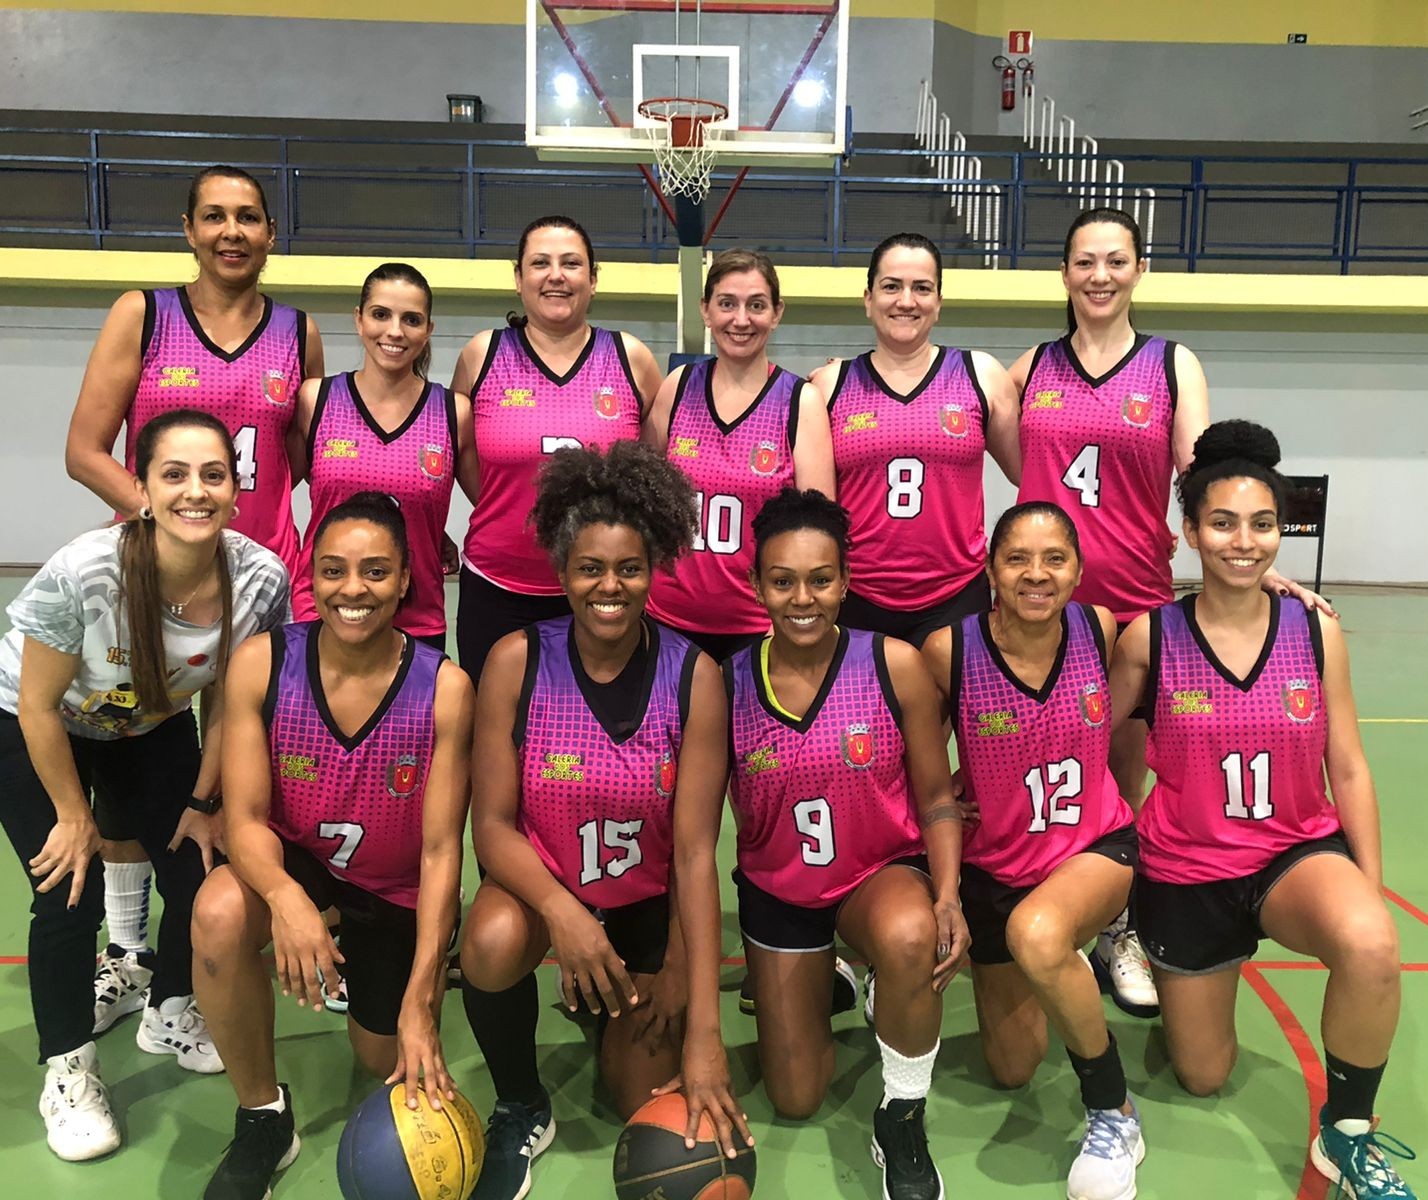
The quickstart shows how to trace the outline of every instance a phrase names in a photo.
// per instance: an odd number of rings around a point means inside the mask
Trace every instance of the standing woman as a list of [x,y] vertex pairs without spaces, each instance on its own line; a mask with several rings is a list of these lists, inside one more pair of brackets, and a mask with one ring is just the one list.
[[393,262],[377,266],[365,280],[353,320],[365,354],[360,369],[320,380],[308,379],[299,393],[295,426],[303,442],[313,511],[293,582],[294,619],[304,622],[318,617],[313,581],[313,533],[336,506],[357,493],[372,489],[392,496],[400,506],[409,547],[411,582],[395,626],[443,651],[446,646],[446,619],[441,547],[454,482],[459,482],[474,503],[477,489],[470,399],[429,380],[432,294],[425,277],[411,265]]
[[983,456],[989,452],[1010,481],[1019,478],[1015,393],[1004,369],[989,354],[938,346],[931,341],[941,308],[942,264],[938,247],[920,234],[899,233],[888,237],[872,252],[864,301],[877,341],[876,349],[852,359],[834,361],[812,373],[812,381],[828,399],[838,497],[851,516],[850,589],[841,614],[850,626],[881,632],[919,646],[931,632],[991,604],[984,571]]
[[715,255],[707,275],[701,307],[717,356],[676,369],[660,386],[644,437],[690,478],[700,506],[699,527],[691,552],[653,582],[649,613],[695,642],[718,663],[768,630],[768,615],[752,594],[748,581],[753,559],[752,519],[764,503],[789,484],[833,495],[835,483],[826,406],[816,388],[768,361],[767,342],[783,314],[777,274],[769,257],[756,251],[730,249]]
[[[243,648],[232,665],[224,768],[229,864],[213,871],[196,901],[193,922],[199,993],[239,1102],[233,1140],[204,1193],[207,1200],[246,1200],[267,1195],[274,1173],[290,1164],[300,1148],[288,1087],[278,1081],[273,1042],[274,995],[263,951],[271,940],[282,992],[318,1009],[331,1002],[340,963],[353,988],[347,1028],[356,1060],[372,1076],[404,1079],[406,1103],[414,1108],[419,1074],[433,1108],[452,1095],[437,1030],[448,942],[457,918],[462,826],[467,807],[474,696],[468,678],[441,653],[393,626],[410,579],[407,524],[391,496],[366,491],[328,510],[313,534],[317,565],[314,587],[319,620],[288,626]],[[339,953],[321,917],[329,906],[340,911],[344,935]]]
[[724,707],[717,667],[682,636],[645,618],[651,575],[687,549],[695,523],[694,497],[685,477],[646,446],[619,441],[606,452],[560,449],[542,471],[533,518],[538,543],[554,564],[571,612],[508,635],[493,648],[477,699],[472,835],[485,875],[468,913],[461,948],[466,1012],[497,1091],[475,1200],[513,1200],[528,1193],[531,1160],[553,1142],[555,1121],[536,1064],[537,995],[534,971],[549,951],[559,963],[563,997],[573,1012],[582,1001],[600,1016],[599,1074],[623,1120],[677,1074],[690,1105],[689,1146],[702,1112],[711,1118],[726,1154],[752,1139],[732,1093],[719,1022],[720,910],[715,855],[727,768]]
[[1397,930],[1383,900],[1380,824],[1375,790],[1361,744],[1344,637],[1337,624],[1263,586],[1280,546],[1287,481],[1276,471],[1280,447],[1270,431],[1245,421],[1224,421],[1209,427],[1195,443],[1193,462],[1179,482],[1184,538],[1202,561],[1203,590],[1136,618],[1117,647],[1112,676],[1113,713],[1144,705],[1150,725],[1149,764],[1157,777],[1138,819],[1142,860],[1135,902],[1142,936],[1151,955],[1171,1064],[1187,1092],[1208,1096],[1223,1087],[1236,1062],[1235,999],[1242,965],[1265,936],[1329,968],[1321,1022],[1328,1090],[1311,1153],[1313,1164],[1349,1197],[1413,1197],[1385,1155],[1414,1156],[1398,1140],[1376,1132],[1375,1101],[1401,1009]]
[[[1104,207],[1081,212],[1068,231],[1062,261],[1069,333],[1026,352],[1010,370],[1021,397],[1020,432],[1022,471],[1018,502],[1045,501],[1067,509],[1077,527],[1086,562],[1075,599],[1109,609],[1121,630],[1138,615],[1172,600],[1171,567],[1174,541],[1166,519],[1172,475],[1187,468],[1195,439],[1209,422],[1205,376],[1195,355],[1182,345],[1138,332],[1132,325],[1131,298],[1147,267],[1140,228],[1129,214]],[[1154,1016],[1157,998],[1144,953],[1125,914],[1099,936],[1092,961],[1117,1005],[1135,1015]],[[1111,768],[1123,797],[1137,810],[1146,791],[1145,723],[1132,713],[1120,714],[1111,746]]]
[[[93,1036],[93,962],[103,905],[95,856],[101,839],[90,806],[90,789],[125,819],[154,865],[164,903],[157,962],[136,1042],[149,1053],[174,1054],[185,1069],[208,1073],[224,1069],[192,997],[190,911],[217,842],[223,674],[230,650],[249,635],[280,625],[287,613],[287,573],[275,555],[225,527],[234,507],[238,463],[226,426],[206,413],[178,409],[149,421],[135,442],[140,514],[124,523],[81,535],[54,555],[8,608],[13,628],[0,644],[0,819],[34,891],[29,943],[29,980],[40,1058],[48,1066],[40,1105],[52,1151],[68,1161],[94,1158],[116,1149],[121,1138],[99,1072]],[[201,689],[209,724],[202,750],[190,704]]]
[[1078,949],[1125,907],[1137,859],[1132,811],[1120,796],[1108,763],[1111,723],[1107,671],[1116,628],[1110,612],[1070,600],[1083,572],[1076,529],[1063,509],[1032,501],[1004,512],[991,535],[987,572],[996,593],[996,607],[931,635],[921,653],[943,695],[955,734],[965,793],[980,815],[964,837],[961,894],[972,939],[972,979],[982,1049],[995,1081],[1007,1088],[1028,1084],[1046,1054],[1048,1018],[1057,1029],[1080,1083],[1087,1124],[1066,1188],[1070,1200],[1119,1200],[1134,1195],[1136,1166],[1145,1154],[1138,1112],[1130,1098],[1117,1046],[1107,1027],[1097,982]]
[[[290,431],[298,388],[305,378],[323,374],[321,339],[311,317],[260,293],[259,282],[277,233],[260,183],[244,170],[222,165],[205,168],[192,179],[181,226],[199,267],[197,280],[182,287],[125,292],[114,304],[93,347],[72,418],[64,454],[68,473],[115,510],[121,519],[134,516],[142,502],[135,485],[138,434],[155,416],[182,407],[208,412],[224,423],[236,446],[238,499],[230,526],[277,554],[292,572],[299,547],[291,513]],[[111,941],[95,980],[95,1033],[104,1032],[117,1018],[141,1005],[148,974],[146,952],[150,865],[134,840],[135,833],[99,795],[94,812],[103,840],[106,915]],[[111,456],[122,425],[126,430],[123,467]]]
[[470,474],[477,495],[464,548],[457,633],[460,663],[474,681],[479,679],[487,654],[498,639],[537,620],[557,617],[570,611],[559,580],[526,523],[534,503],[537,472],[548,455],[563,447],[608,447],[619,439],[635,440],[660,383],[660,372],[649,349],[631,335],[590,326],[587,317],[596,288],[597,266],[591,241],[581,226],[566,216],[545,216],[532,221],[520,235],[514,281],[525,315],[508,314],[508,328],[478,332],[461,352],[450,390],[471,397],[475,415],[476,468]]
[[883,1196],[907,1200],[940,1200],[943,1181],[930,1156],[923,1118],[940,1039],[943,990],[967,953],[968,935],[958,896],[961,830],[933,683],[912,647],[876,633],[839,627],[839,609],[848,587],[848,513],[819,492],[788,489],[766,504],[755,519],[756,551],[751,581],[769,617],[772,635],[723,664],[731,714],[731,799],[737,818],[739,920],[756,997],[757,1050],[766,1092],[779,1113],[798,1120],[812,1117],[824,1099],[836,1066],[830,1021],[835,934],[876,967],[878,983],[874,1026],[882,1062],[884,1095],[873,1116],[872,1156],[883,1170]]

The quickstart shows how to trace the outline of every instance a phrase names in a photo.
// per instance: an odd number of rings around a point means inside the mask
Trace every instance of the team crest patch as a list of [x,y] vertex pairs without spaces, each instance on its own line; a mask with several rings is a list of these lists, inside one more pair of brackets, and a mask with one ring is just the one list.
[[436,444],[428,444],[422,447],[420,454],[420,468],[423,474],[432,479],[443,479],[445,466],[443,446]]
[[950,403],[942,406],[939,411],[939,423],[944,433],[957,438],[965,437],[968,431],[968,421],[966,412],[962,405],[954,403]]
[[843,760],[847,766],[854,768],[865,768],[872,762],[875,750],[874,739],[868,723],[855,723],[849,725],[841,734],[841,748]]
[[593,396],[593,407],[599,416],[606,419],[616,419],[619,415],[621,402],[610,387],[600,387]]
[[667,752],[663,757],[657,767],[656,776],[656,788],[659,795],[664,798],[672,797],[674,791],[677,772],[677,766],[671,754]]
[[1105,696],[1096,683],[1086,685],[1079,699],[1081,715],[1086,725],[1093,728],[1101,726],[1105,720],[1106,712]]
[[412,794],[418,782],[418,773],[417,756],[410,754],[401,754],[387,769],[387,790],[393,798],[403,798]]
[[751,454],[750,467],[756,473],[763,475],[772,474],[777,468],[779,464],[778,450],[775,444],[769,441],[761,441],[755,445]]
[[263,389],[265,397],[273,404],[281,407],[286,405],[290,399],[289,387],[287,377],[283,371],[276,369],[272,369],[265,372],[263,378]]
[[1123,418],[1130,425],[1142,428],[1148,426],[1152,413],[1152,402],[1149,396],[1138,393],[1133,393],[1125,398],[1123,405]]
[[1294,722],[1305,723],[1312,719],[1315,709],[1314,697],[1308,682],[1303,680],[1290,680],[1283,689],[1283,701],[1286,713]]

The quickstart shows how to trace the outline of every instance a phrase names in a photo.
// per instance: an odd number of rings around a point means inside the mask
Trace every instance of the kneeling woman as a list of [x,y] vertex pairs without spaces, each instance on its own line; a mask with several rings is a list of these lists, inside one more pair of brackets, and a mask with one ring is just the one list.
[[1137,856],[1132,811],[1120,796],[1109,766],[1111,726],[1107,666],[1116,626],[1110,611],[1069,600],[1082,577],[1077,529],[1063,510],[1048,502],[1028,502],[1006,511],[992,532],[987,573],[996,595],[996,608],[936,632],[923,647],[923,657],[946,698],[967,797],[979,815],[965,834],[961,892],[972,940],[972,975],[981,1044],[993,1076],[1002,1086],[1019,1087],[1030,1080],[1046,1053],[1048,1017],[1067,1047],[1087,1113],[1087,1128],[1067,1183],[1070,1200],[1118,1200],[1135,1194],[1135,1167],[1144,1155],[1137,1111],[1129,1098],[1117,1047],[1108,1032],[1096,980],[1080,950],[1126,904]]
[[1143,701],[1150,716],[1148,761],[1157,778],[1138,820],[1142,856],[1135,904],[1159,993],[1171,1064],[1186,1090],[1206,1096],[1224,1085],[1236,1060],[1235,1001],[1240,969],[1264,936],[1329,968],[1321,1024],[1329,1088],[1310,1156],[1316,1167],[1351,1197],[1412,1197],[1383,1154],[1407,1149],[1374,1130],[1374,1103],[1400,1013],[1400,976],[1397,932],[1383,900],[1378,803],[1360,740],[1343,633],[1337,624],[1261,588],[1277,557],[1287,484],[1276,470],[1280,446],[1270,431],[1242,420],[1212,424],[1195,443],[1193,464],[1178,484],[1186,543],[1200,553],[1203,590],[1133,621],[1118,646],[1111,680],[1116,717]]
[[497,1090],[477,1196],[484,1200],[511,1200],[529,1190],[531,1159],[551,1144],[555,1125],[534,1057],[538,1002],[533,971],[550,950],[560,965],[563,996],[573,1011],[581,1000],[601,1015],[599,1071],[623,1120],[681,1070],[694,1130],[703,1111],[713,1120],[726,1153],[750,1137],[731,1090],[718,1019],[719,903],[714,854],[726,771],[726,724],[717,668],[686,639],[644,617],[652,573],[689,547],[697,517],[693,493],[683,474],[647,446],[617,441],[608,452],[558,449],[541,473],[533,516],[537,541],[551,558],[572,612],[501,638],[487,659],[479,690],[472,827],[475,849],[486,874],[469,911],[461,949],[467,1014]]
[[929,1157],[923,1117],[940,1036],[943,990],[966,952],[968,938],[957,897],[961,831],[938,714],[935,688],[912,647],[879,634],[839,628],[839,608],[847,590],[848,514],[821,493],[789,488],[765,504],[754,521],[755,557],[750,580],[771,621],[772,636],[725,662],[733,751],[730,792],[738,820],[739,919],[757,1003],[758,1052],[766,1090],[776,1109],[788,1117],[810,1117],[823,1101],[834,1070],[834,1045],[829,1021],[835,934],[877,967],[876,1028],[883,1063],[884,1097],[874,1116],[873,1155],[884,1171],[884,1194],[910,1200],[934,1200],[942,1195],[941,1177]]
[[[274,997],[262,950],[271,940],[282,993],[319,1009],[339,983],[335,963],[342,963],[351,996],[347,1030],[359,1063],[373,1076],[405,1079],[409,1106],[420,1074],[434,1108],[452,1092],[435,1026],[445,979],[445,953],[456,920],[474,699],[469,679],[438,651],[393,627],[410,582],[405,521],[392,498],[368,491],[329,510],[314,535],[314,597],[320,621],[290,625],[241,648],[229,673],[223,769],[229,866],[214,870],[198,896],[193,918],[196,989],[219,1049],[228,1059],[238,1103],[234,1139],[204,1194],[210,1200],[265,1195],[273,1175],[292,1161],[299,1149],[289,1089],[277,1079],[273,1041]],[[342,914],[342,950],[337,951],[321,914],[330,906]]]

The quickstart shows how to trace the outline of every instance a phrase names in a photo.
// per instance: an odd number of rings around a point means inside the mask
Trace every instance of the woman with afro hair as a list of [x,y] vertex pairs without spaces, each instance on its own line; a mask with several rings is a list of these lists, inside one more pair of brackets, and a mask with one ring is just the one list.
[[538,1005],[534,969],[549,952],[560,966],[563,1001],[573,1012],[583,1004],[600,1017],[598,1070],[623,1120],[677,1075],[689,1102],[691,1138],[702,1113],[712,1118],[726,1154],[752,1141],[732,1090],[718,1021],[719,903],[714,855],[726,776],[726,719],[720,672],[692,643],[644,615],[652,574],[688,549],[696,522],[695,496],[683,474],[647,446],[619,441],[607,450],[559,449],[542,469],[532,518],[538,543],[552,560],[572,612],[505,636],[492,648],[478,692],[472,825],[476,854],[487,872],[467,917],[461,952],[466,1012],[497,1091],[477,1196],[484,1200],[512,1200],[530,1187],[530,1163],[554,1138],[551,1104],[537,1071],[535,1045]]

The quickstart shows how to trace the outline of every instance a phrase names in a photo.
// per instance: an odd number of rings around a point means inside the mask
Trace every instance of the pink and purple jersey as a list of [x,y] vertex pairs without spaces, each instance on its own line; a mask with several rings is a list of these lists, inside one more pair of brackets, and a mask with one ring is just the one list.
[[436,679],[445,655],[409,636],[395,677],[371,716],[353,736],[344,734],[333,719],[322,688],[318,653],[320,622],[291,624],[272,634],[273,668],[264,714],[268,729],[271,769],[270,827],[284,839],[314,854],[335,877],[405,908],[416,908],[420,878],[424,794],[433,753]]
[[964,834],[963,861],[977,866],[1011,888],[1029,888],[1041,884],[1058,866],[1106,834],[1133,823],[1133,812],[1120,795],[1108,765],[1111,721],[1103,629],[1094,610],[1073,601],[1063,613],[1061,649],[1040,689],[1029,688],[1011,669],[993,640],[988,613],[968,616],[954,629],[951,692],[959,761],[968,794],[980,807],[980,820]]
[[1264,649],[1246,679],[1236,679],[1220,661],[1195,620],[1195,594],[1151,612],[1150,663],[1147,700],[1151,714],[1146,760],[1157,778],[1138,818],[1142,872],[1154,881],[1191,884],[1248,876],[1296,844],[1330,835],[1341,827],[1324,782],[1327,723],[1321,679],[1323,654],[1318,614],[1273,595]]
[[768,614],[755,598],[749,583],[754,547],[752,521],[763,505],[794,479],[793,452],[803,380],[779,367],[772,367],[766,385],[747,410],[728,423],[718,416],[713,394],[714,359],[687,365],[677,387],[668,428],[667,458],[683,470],[697,491],[701,525],[690,553],[679,560],[673,574],[656,572],[649,597],[650,614],[676,627],[720,634],[756,634],[769,629]]
[[229,525],[279,555],[291,573],[296,565],[298,542],[291,511],[291,474],[285,441],[294,413],[294,399],[303,379],[307,322],[306,314],[263,296],[263,313],[249,337],[234,352],[225,352],[212,342],[195,316],[185,288],[144,291],[146,308],[141,346],[141,371],[134,397],[126,416],[125,467],[134,472],[137,434],[153,417],[178,408],[197,408],[223,420],[233,438],[237,453],[239,508]]
[[1021,403],[1020,440],[1023,466],[1017,502],[1051,501],[1069,512],[1079,531],[1084,571],[1075,599],[1108,608],[1120,622],[1170,601],[1173,538],[1166,519],[1173,466],[1172,430],[1177,391],[1174,368],[1175,342],[1139,334],[1124,358],[1100,378],[1091,377],[1079,361],[1068,337],[1039,346],[1033,357]]
[[390,433],[377,423],[360,395],[352,372],[322,380],[307,442],[312,514],[300,553],[293,586],[294,619],[305,622],[318,616],[313,596],[313,536],[324,515],[359,491],[374,490],[389,494],[399,502],[407,527],[411,581],[409,600],[395,616],[398,627],[417,636],[441,635],[446,628],[441,546],[453,486],[457,435],[453,394],[439,384],[427,382],[409,417]]
[[521,793],[517,824],[558,882],[591,908],[622,907],[669,891],[672,858],[674,790],[697,649],[678,633],[646,622],[651,645],[634,727],[609,730],[592,711],[572,662],[576,650],[570,616],[537,623],[527,628],[527,667],[513,735],[520,759]]
[[730,701],[732,752],[730,795],[736,816],[738,867],[754,885],[790,904],[821,908],[838,902],[886,864],[924,851],[905,766],[900,711],[888,673],[882,634],[843,629],[822,686],[801,720],[781,710],[769,690],[761,645],[745,648],[723,664]]
[[505,590],[530,595],[558,595],[563,591],[546,554],[537,545],[526,520],[534,504],[538,471],[545,456],[565,446],[606,448],[618,439],[638,440],[643,409],[620,333],[592,327],[586,347],[563,375],[556,375],[537,355],[522,327],[493,331],[486,357],[473,388],[476,450],[480,466],[480,487],[463,550],[467,566]]
[[893,391],[874,368],[870,352],[844,362],[828,406],[839,500],[851,515],[850,575],[857,594],[886,608],[909,612],[939,604],[962,590],[985,566],[983,472],[988,406],[969,351],[939,347],[925,378],[906,396]]

